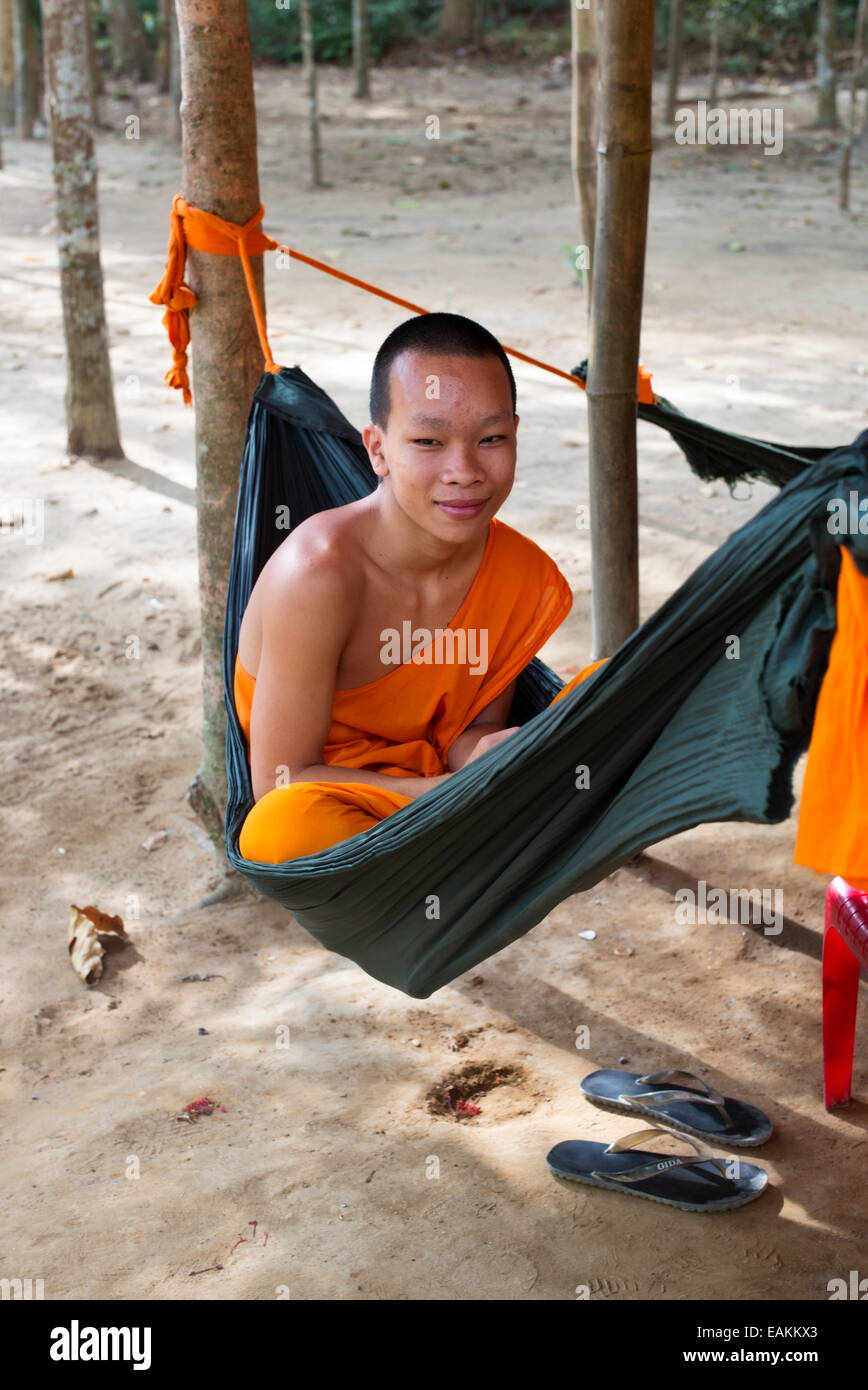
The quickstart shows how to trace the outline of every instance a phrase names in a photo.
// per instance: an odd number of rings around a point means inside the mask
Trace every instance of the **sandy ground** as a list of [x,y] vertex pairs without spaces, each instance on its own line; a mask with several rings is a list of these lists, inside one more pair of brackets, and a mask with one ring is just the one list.
[[[64,458],[64,369],[48,144],[5,142],[2,296],[4,493],[44,499],[44,543],[4,540],[2,618],[4,729],[2,928],[2,1276],[44,1278],[47,1299],[573,1299],[578,1285],[600,1299],[826,1299],[828,1281],[864,1264],[864,1100],[829,1116],[821,1100],[820,955],[825,879],[792,863],[795,819],[776,827],[707,825],[651,848],[645,859],[565,903],[522,941],[420,1005],[321,950],[278,905],[249,896],[194,911],[222,873],[184,798],[198,764],[199,682],[192,415],[161,383],[169,353],[149,292],[161,273],[179,158],[165,138],[165,102],[146,92],[104,105],[99,147],[103,258],[118,406],[129,463],[102,468]],[[258,74],[265,228],[303,249],[422,303],[475,315],[507,342],[567,368],[585,356],[584,308],[562,248],[577,239],[566,155],[567,90],[562,68],[513,74],[451,69],[378,71],[371,105],[350,102],[347,73],[323,73],[325,190],[304,193],[303,99],[298,72]],[[677,147],[661,128],[654,163],[643,346],[658,391],[689,412],[743,433],[834,447],[863,428],[868,360],[864,334],[866,170],[856,173],[852,221],[836,211],[833,158],[806,130],[811,99],[788,95],[785,153]],[[621,1061],[635,1071],[681,1066],[768,1110],[777,1134],[753,1159],[768,1167],[771,1190],[744,1210],[711,1219],[555,1181],[543,1158],[561,1138],[611,1139],[641,1125],[585,1104],[577,1087],[586,1072]],[[587,496],[586,406],[570,386],[519,365],[520,463],[517,486],[501,515],[550,551],[575,589],[574,610],[543,655],[564,674],[589,658],[589,544],[574,515]],[[302,364],[361,426],[372,354],[401,311],[296,265],[267,271],[272,345],[282,362]],[[641,426],[642,604],[646,615],[771,494],[758,486],[742,501],[696,481],[667,437]],[[745,925],[678,925],[673,893],[702,879],[719,886],[783,888],[786,923],[777,937]],[[70,902],[124,915],[134,944],[110,952],[104,980],[88,990],[67,963],[66,928]],[[461,1121],[428,1112],[427,1094],[466,1064],[510,1076],[480,1100],[481,1114]],[[193,1122],[178,1121],[183,1105],[207,1094],[222,1108]],[[865,1016],[857,1037],[855,1095],[865,1095]],[[441,141],[424,140],[426,114],[441,117]],[[128,114],[141,115],[142,139],[124,138]],[[168,838],[150,853],[142,843],[161,829]],[[127,659],[129,637],[140,639],[141,660]]]

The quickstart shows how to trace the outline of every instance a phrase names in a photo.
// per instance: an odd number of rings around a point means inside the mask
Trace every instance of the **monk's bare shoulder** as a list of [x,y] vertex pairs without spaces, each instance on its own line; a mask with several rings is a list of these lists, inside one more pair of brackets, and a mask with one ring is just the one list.
[[357,503],[315,514],[297,526],[276,550],[262,569],[243,620],[239,649],[242,664],[254,675],[259,662],[263,630],[280,631],[284,625],[300,620],[322,623],[332,643],[340,650],[353,626],[361,592],[359,573],[363,562],[358,546]]

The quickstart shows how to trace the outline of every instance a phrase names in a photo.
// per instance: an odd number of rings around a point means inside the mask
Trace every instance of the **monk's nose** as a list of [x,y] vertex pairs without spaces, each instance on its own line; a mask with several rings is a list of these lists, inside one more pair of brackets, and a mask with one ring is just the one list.
[[443,478],[464,483],[483,476],[484,471],[474,449],[468,446],[451,452],[443,471]]

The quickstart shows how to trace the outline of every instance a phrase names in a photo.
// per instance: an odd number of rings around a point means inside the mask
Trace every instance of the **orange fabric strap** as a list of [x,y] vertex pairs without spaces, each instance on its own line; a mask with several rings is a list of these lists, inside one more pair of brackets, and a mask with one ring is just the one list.
[[163,320],[173,349],[173,364],[163,379],[170,386],[182,390],[185,404],[192,404],[192,397],[187,370],[187,351],[190,342],[189,311],[197,302],[196,296],[184,282],[187,247],[215,254],[240,256],[266,370],[275,372],[281,369],[273,360],[266,332],[265,318],[253,276],[250,258],[268,249],[277,249],[278,244],[261,232],[260,225],[265,214],[262,205],[246,224],[236,224],[189,205],[180,195],[176,195],[172,205],[167,261],[163,277],[150,296],[150,302],[167,306]]
[[[173,349],[173,364],[163,379],[169,386],[182,390],[185,404],[192,404],[192,397],[187,370],[187,350],[190,342],[189,309],[197,303],[196,296],[183,281],[187,246],[214,254],[240,256],[266,370],[274,373],[282,368],[273,360],[267,336],[265,318],[252,273],[250,258],[267,250],[277,250],[314,268],[418,314],[431,312],[422,307],[282,244],[260,231],[265,209],[261,204],[247,224],[236,224],[192,206],[179,195],[175,195],[171,213],[168,253],[164,275],[150,296],[150,302],[167,306],[163,320]],[[505,353],[563,378],[585,390],[585,383],[573,374],[536,359],[516,349],[503,345]],[[654,404],[656,399],[651,386],[651,374],[640,363],[636,396],[641,403]]]

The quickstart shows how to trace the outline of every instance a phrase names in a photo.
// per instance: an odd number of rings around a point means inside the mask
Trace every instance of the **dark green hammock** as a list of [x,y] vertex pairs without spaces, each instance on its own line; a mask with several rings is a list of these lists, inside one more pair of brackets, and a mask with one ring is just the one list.
[[[587,889],[648,845],[706,821],[778,822],[792,810],[792,768],[806,744],[835,626],[835,596],[842,540],[868,574],[868,536],[832,536],[827,526],[829,497],[868,496],[868,453],[863,442],[832,450],[787,448],[711,429],[681,414],[665,401],[639,408],[640,417],[669,430],[701,477],[755,477],[786,486],[764,508],[711,555],[593,676],[553,708],[546,707],[564,683],[537,658],[521,673],[509,722],[523,726],[510,739],[369,830],[323,852],[279,865],[251,864],[238,853],[237,836],[253,801],[243,736],[234,706],[233,675],[241,619],[260,569],[284,538],[277,509],[288,506],[292,527],[318,511],[365,497],[377,483],[358,432],[300,368],[264,375],[254,395],[241,471],[224,637],[223,670],[228,715],[226,845],[229,861],[263,893],[279,902],[324,946],[355,962],[376,979],[421,999],[525,934],[568,895]],[[576,789],[577,766],[589,768],[590,787]],[[727,658],[727,640],[740,638],[739,659]]]

